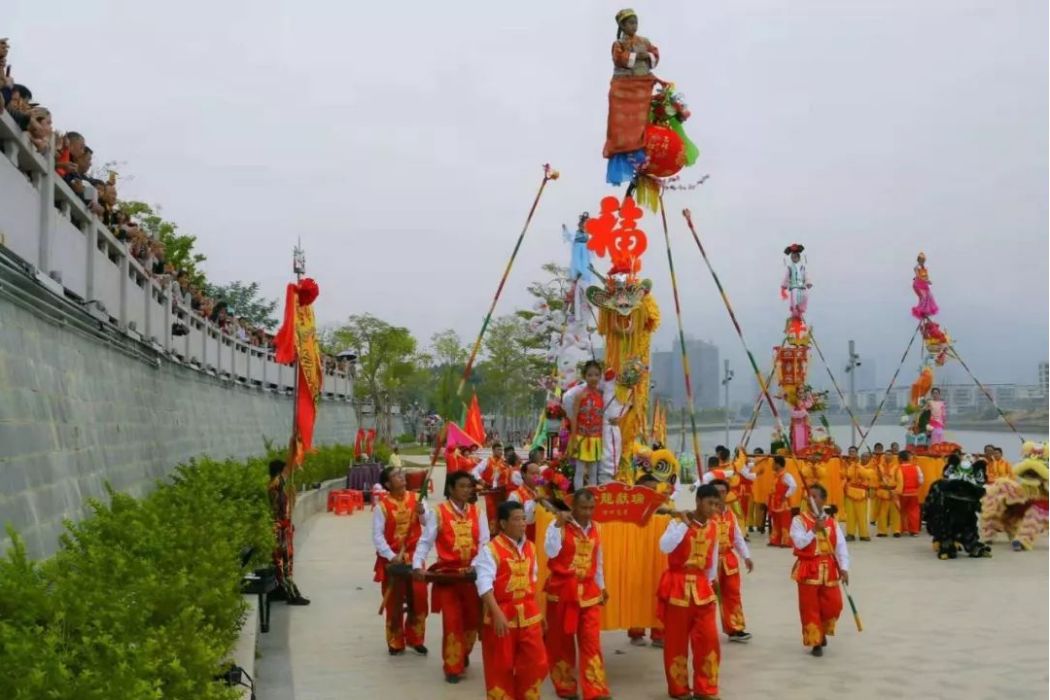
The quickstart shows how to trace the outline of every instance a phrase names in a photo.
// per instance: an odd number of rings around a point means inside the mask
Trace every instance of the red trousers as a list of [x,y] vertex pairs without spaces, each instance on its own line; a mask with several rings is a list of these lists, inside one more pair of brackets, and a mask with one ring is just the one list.
[[826,635],[834,635],[836,623],[842,609],[842,595],[837,581],[834,585],[815,585],[798,583],[799,610],[802,627],[803,646],[819,646]]
[[741,577],[739,571],[731,575],[727,575],[724,571],[722,563],[720,561],[718,575],[719,597],[719,604],[721,615],[721,623],[723,632],[727,634],[744,631],[746,624],[742,606],[741,585]]
[[900,495],[901,524],[901,532],[919,534],[921,525],[920,505],[918,496],[908,496]]
[[[387,646],[391,649],[403,650],[407,646],[419,646],[424,644],[427,609],[427,584],[423,582],[400,579],[385,579],[381,585],[385,606]],[[406,585],[411,587],[412,602],[410,614],[404,603]]]
[[580,684],[583,700],[609,696],[609,692],[600,642],[601,622],[601,606],[595,605],[580,609],[576,602],[558,602],[547,603],[547,620],[548,626],[545,641],[552,682],[559,698],[580,697],[576,675],[577,661],[577,645],[579,649]]
[[475,584],[471,582],[459,582],[448,584],[432,584],[432,612],[442,614],[443,637],[442,644],[443,670],[446,675],[460,675],[464,672],[466,659],[470,654],[477,639],[480,617],[480,601]]
[[521,628],[509,628],[504,637],[498,637],[490,624],[484,625],[481,630],[482,650],[487,698],[503,700],[539,700],[540,688],[547,674],[547,661],[541,622]]
[[792,516],[790,509],[780,511],[770,511],[771,529],[769,540],[769,544],[784,547],[791,546],[790,535],[789,534]]
[[664,614],[665,645],[664,650],[664,664],[669,696],[673,697],[688,696],[690,692],[688,664],[690,647],[692,652],[692,669],[693,693],[700,695],[717,695],[720,658],[720,647],[716,623],[716,602],[712,602],[702,605],[689,604],[688,608],[667,604]]

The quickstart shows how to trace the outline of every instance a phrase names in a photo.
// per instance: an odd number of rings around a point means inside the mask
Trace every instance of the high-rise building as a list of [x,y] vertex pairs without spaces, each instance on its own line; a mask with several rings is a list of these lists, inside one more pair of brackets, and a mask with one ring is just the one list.
[[[690,366],[695,407],[700,408],[716,408],[720,406],[720,380],[719,351],[716,345],[700,340],[686,339],[686,348]],[[652,395],[677,407],[685,406],[687,399],[681,363],[680,344],[676,341],[671,349],[666,351],[654,351],[651,355],[651,381],[653,385]]]
[[1039,363],[1038,371],[1039,379],[1038,384],[1042,389],[1042,393],[1044,397],[1050,395],[1050,374],[1050,362],[1044,361]]

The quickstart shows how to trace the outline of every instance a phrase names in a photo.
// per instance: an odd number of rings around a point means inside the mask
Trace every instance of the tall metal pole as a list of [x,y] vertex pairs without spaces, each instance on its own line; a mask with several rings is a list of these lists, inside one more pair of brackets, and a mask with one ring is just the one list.
[[724,362],[724,377],[722,381],[724,388],[725,433],[725,440],[724,445],[728,448],[730,444],[729,440],[730,424],[729,391],[729,382],[733,379],[734,374],[729,365],[729,361],[727,358]]
[[[859,355],[855,351],[855,342],[851,339],[848,344],[848,362],[845,370],[849,376],[849,412],[856,415],[856,400],[855,377],[855,371],[861,364]],[[851,446],[857,445],[857,430],[855,422],[851,421]]]

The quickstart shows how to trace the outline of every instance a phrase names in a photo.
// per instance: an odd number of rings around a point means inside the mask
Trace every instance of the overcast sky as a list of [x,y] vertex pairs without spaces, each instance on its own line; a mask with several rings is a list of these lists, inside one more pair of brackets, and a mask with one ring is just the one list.
[[[275,297],[289,278],[291,245],[302,236],[310,275],[320,283],[319,320],[330,323],[366,310],[425,337],[448,326],[473,339],[539,182],[542,162],[552,162],[563,175],[548,188],[496,313],[527,303],[524,288],[545,261],[569,259],[559,228],[608,194],[602,156],[616,1],[372,3],[185,0],[173,3],[6,0],[0,34],[10,36],[12,70],[54,114],[57,128],[84,132],[100,161],[125,161],[121,196],[161,203],[165,215],[198,236],[212,281],[257,280]],[[765,364],[788,311],[778,295],[784,245],[804,242],[814,283],[808,315],[818,340],[839,365],[850,337],[886,382],[913,330],[911,276],[916,252],[925,250],[942,321],[971,367],[987,382],[1032,382],[1048,348],[1047,3],[1043,0],[794,0],[720,0],[708,2],[635,2],[643,33],[661,49],[660,77],[675,81],[693,109],[687,128],[702,156],[683,180],[711,175],[701,191],[666,196],[687,334],[715,341],[740,373],[746,362],[726,313],[678,212],[689,206],[755,352]],[[657,346],[668,346],[675,331],[671,289],[658,217],[648,215],[642,224],[651,236],[645,266],[665,315]],[[958,369],[941,377],[965,380]]]

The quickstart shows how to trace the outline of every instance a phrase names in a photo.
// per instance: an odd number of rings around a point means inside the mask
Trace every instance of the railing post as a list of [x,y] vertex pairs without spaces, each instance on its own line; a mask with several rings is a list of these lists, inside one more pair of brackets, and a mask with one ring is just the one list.
[[45,274],[50,274],[52,229],[55,212],[54,206],[55,198],[54,192],[55,182],[54,158],[55,138],[53,134],[50,138],[47,152],[45,156],[45,172],[41,177],[39,183],[40,209],[39,232],[39,242],[37,268]]
[[127,245],[120,252],[121,257],[120,262],[120,285],[119,296],[120,300],[119,319],[119,325],[122,330],[128,330],[128,302],[130,274],[130,260]]
[[171,333],[172,327],[172,308],[174,300],[174,295],[172,291],[173,282],[169,282],[166,288],[166,292],[162,297],[162,302],[164,310],[163,320],[164,326],[162,334],[162,342],[165,352],[170,352],[172,349],[172,337]]
[[92,218],[87,224],[84,231],[86,239],[85,300],[89,302],[95,300],[95,269],[94,260],[97,249],[98,241],[98,223],[96,219]]
[[144,280],[144,286],[145,307],[144,311],[145,329],[144,337],[147,342],[152,342],[153,336],[153,327],[154,321],[152,312],[153,290],[153,282],[152,278],[148,276],[148,272],[152,269],[153,259],[151,255],[146,264],[147,266],[147,275]]
[[209,331],[209,323],[205,319],[202,323],[201,369],[207,371],[208,367],[207,354]]

